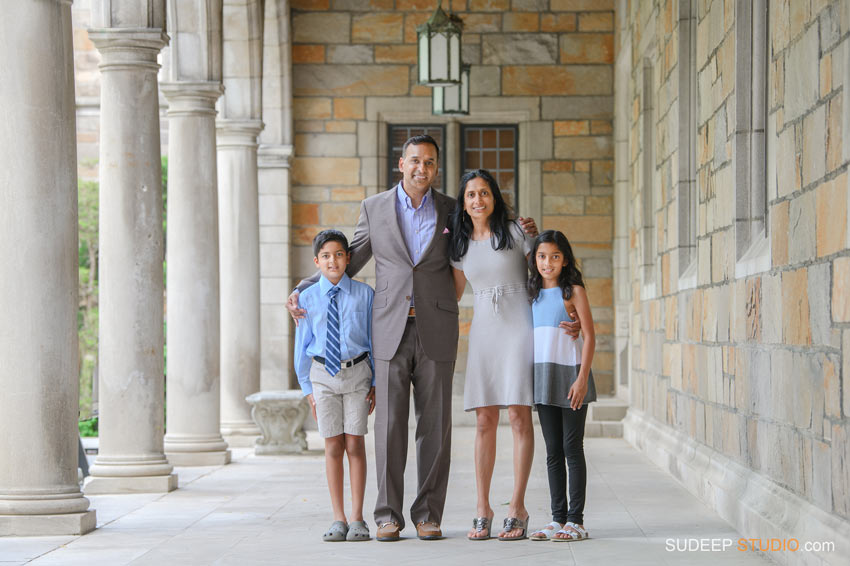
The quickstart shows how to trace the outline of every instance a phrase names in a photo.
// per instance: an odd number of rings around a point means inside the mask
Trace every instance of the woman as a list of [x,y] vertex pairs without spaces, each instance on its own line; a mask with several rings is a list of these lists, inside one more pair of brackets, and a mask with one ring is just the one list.
[[477,516],[468,535],[469,540],[489,539],[494,512],[489,502],[489,491],[495,462],[496,434],[501,408],[507,407],[513,435],[514,463],[514,488],[500,540],[518,540],[526,538],[528,515],[524,500],[533,454],[533,432],[531,414],[533,402],[533,336],[532,315],[527,293],[527,256],[532,246],[517,223],[511,219],[497,182],[487,171],[479,169],[463,175],[457,205],[449,220],[451,236],[450,256],[459,301],[468,278],[474,291],[474,315],[470,330],[463,408],[476,411],[475,461],[477,496]]

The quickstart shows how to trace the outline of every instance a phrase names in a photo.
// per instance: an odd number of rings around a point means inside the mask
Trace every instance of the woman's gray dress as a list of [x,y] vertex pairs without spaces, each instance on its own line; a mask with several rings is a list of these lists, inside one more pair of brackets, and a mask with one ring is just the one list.
[[533,375],[534,355],[532,313],[527,291],[527,256],[533,244],[516,224],[511,223],[511,234],[514,239],[513,249],[494,250],[490,240],[470,241],[467,253],[459,262],[451,262],[452,266],[463,271],[474,292],[474,314],[470,329],[464,393],[464,407],[466,411],[485,406],[533,405]]

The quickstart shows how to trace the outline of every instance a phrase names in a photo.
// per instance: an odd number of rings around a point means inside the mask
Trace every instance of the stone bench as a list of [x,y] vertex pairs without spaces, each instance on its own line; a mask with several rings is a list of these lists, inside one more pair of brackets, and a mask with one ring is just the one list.
[[261,391],[246,397],[246,401],[252,406],[252,418],[260,429],[262,434],[255,442],[255,455],[270,455],[300,453],[307,449],[306,435],[303,429],[303,425],[309,411],[309,404],[300,390],[280,390],[276,391]]

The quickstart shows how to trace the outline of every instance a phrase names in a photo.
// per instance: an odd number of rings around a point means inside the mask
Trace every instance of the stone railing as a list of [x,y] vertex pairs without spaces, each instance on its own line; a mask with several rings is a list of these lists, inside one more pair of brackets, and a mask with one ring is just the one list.
[[255,441],[255,455],[267,455],[300,453],[307,449],[306,435],[303,429],[303,425],[309,411],[309,405],[300,390],[281,390],[277,391],[261,391],[248,396],[246,400],[252,407],[252,417],[263,435]]

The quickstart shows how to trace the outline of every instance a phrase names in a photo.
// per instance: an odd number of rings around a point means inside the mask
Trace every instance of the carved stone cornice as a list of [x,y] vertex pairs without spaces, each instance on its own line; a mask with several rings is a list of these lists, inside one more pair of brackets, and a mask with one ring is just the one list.
[[156,72],[161,68],[156,59],[160,51],[169,41],[168,35],[160,29],[154,28],[103,28],[89,30],[89,37],[103,57],[99,66],[101,72],[121,70],[144,70]]
[[167,116],[216,116],[215,104],[224,91],[220,82],[197,81],[160,82],[160,88],[168,102]]

